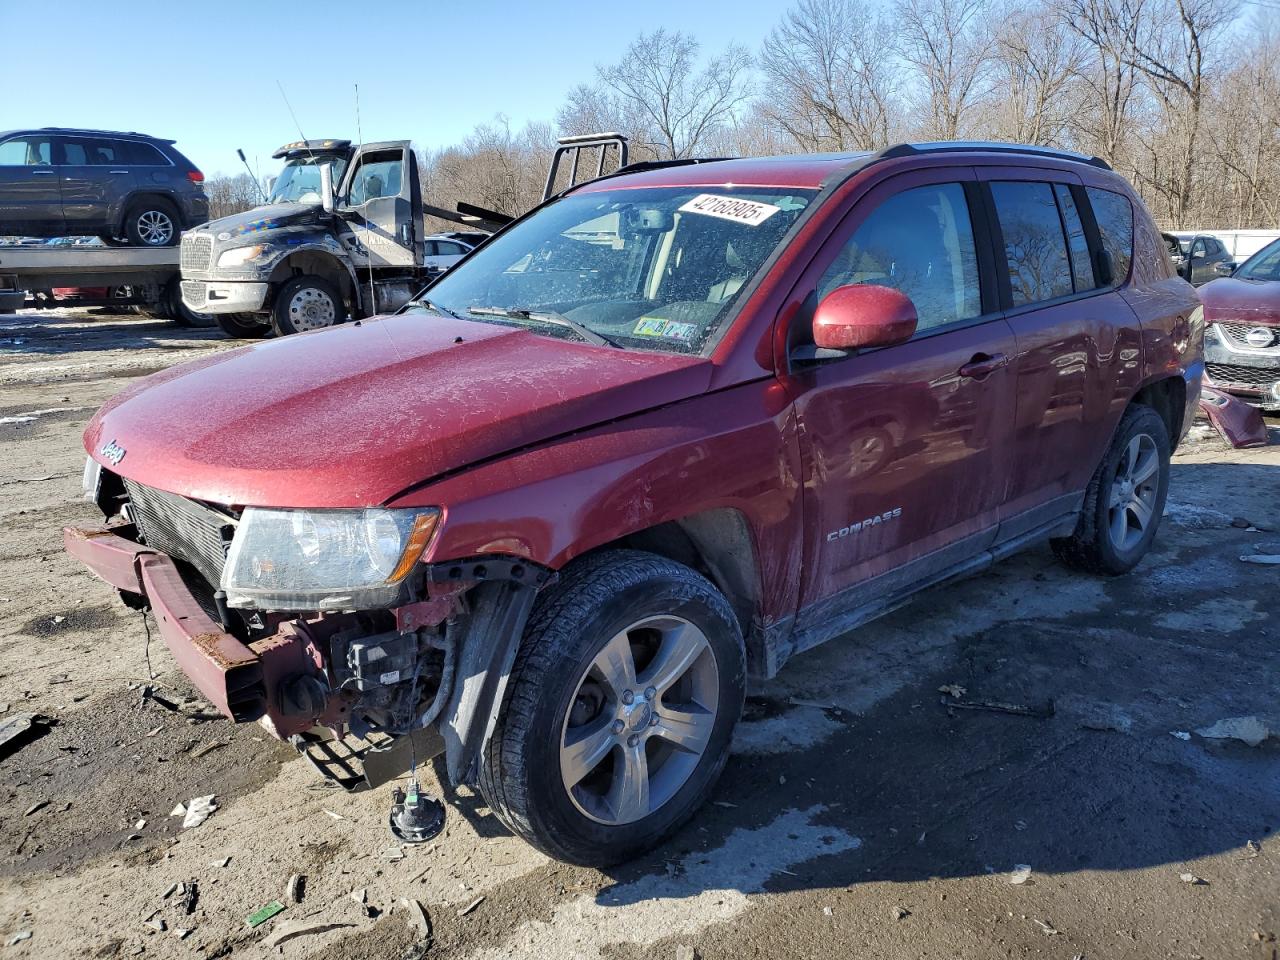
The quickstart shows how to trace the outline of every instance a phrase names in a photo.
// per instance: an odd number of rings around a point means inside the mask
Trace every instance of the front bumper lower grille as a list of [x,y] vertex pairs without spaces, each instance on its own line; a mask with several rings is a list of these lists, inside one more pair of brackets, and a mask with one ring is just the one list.
[[213,586],[219,584],[234,526],[232,518],[198,502],[125,479],[124,483],[129,496],[131,518],[136,525],[146,545],[191,565]]
[[1280,367],[1269,367],[1214,363],[1206,363],[1206,370],[1215,384],[1245,385],[1259,389],[1268,389],[1280,380]]

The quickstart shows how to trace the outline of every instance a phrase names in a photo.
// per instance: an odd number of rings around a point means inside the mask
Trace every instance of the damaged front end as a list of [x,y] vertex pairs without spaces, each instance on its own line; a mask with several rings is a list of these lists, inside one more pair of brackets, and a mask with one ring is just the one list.
[[290,741],[325,774],[349,789],[386,782],[418,762],[444,751],[451,781],[470,781],[493,725],[524,625],[538,589],[554,574],[519,558],[487,557],[438,563],[421,563],[439,518],[439,511],[418,511],[406,517],[384,510],[333,512],[239,510],[185,498],[126,480],[89,462],[85,491],[101,508],[109,523],[100,529],[64,529],[65,548],[118,590],[128,606],[153,611],[163,639],[190,680],[221,713],[238,722],[257,721],[275,736]]

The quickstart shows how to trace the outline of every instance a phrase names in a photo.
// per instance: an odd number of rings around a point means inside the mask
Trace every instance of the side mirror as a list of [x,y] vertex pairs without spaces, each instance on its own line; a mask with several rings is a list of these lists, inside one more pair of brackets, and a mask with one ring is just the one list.
[[1238,265],[1232,261],[1220,261],[1213,266],[1213,271],[1217,276],[1222,277],[1231,276]]
[[332,213],[334,209],[333,187],[331,166],[327,163],[319,164],[321,204],[325,213]]
[[915,333],[918,321],[916,308],[908,296],[893,288],[867,284],[852,284],[838,287],[827,294],[817,307],[813,320],[813,342],[820,350],[845,351],[868,347],[883,347],[905,342]]

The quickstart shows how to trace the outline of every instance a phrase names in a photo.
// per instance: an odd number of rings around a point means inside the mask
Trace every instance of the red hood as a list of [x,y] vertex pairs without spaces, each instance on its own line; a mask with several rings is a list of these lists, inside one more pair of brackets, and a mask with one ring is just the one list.
[[[173,368],[141,380],[108,402],[92,419],[84,434],[85,449],[116,473],[146,484],[194,498],[228,504],[311,507],[349,507],[382,504],[414,484],[522,446],[701,393],[709,383],[711,361],[697,357],[620,350],[572,342],[504,326],[408,313],[265,342]],[[99,451],[111,441],[126,452],[114,466]]]
[[1269,326],[1280,326],[1280,281],[1252,280],[1224,277],[1213,281],[1200,288],[1198,292],[1204,307],[1204,319],[1209,322],[1237,322]]

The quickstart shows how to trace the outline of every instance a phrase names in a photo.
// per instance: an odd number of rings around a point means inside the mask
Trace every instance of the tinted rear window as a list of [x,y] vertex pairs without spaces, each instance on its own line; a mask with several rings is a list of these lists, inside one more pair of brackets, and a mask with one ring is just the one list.
[[1012,293],[1012,304],[1017,306],[1073,294],[1072,273],[1062,223],[1051,184],[1035,182],[992,182],[991,188],[1004,243]]
[[117,145],[114,141],[103,139],[86,137],[84,138],[61,138],[63,153],[63,163],[70,165],[107,165],[122,162],[117,150]]
[[1086,191],[1100,232],[1102,245],[1110,256],[1113,276],[1112,285],[1119,286],[1125,281],[1129,273],[1133,248],[1133,210],[1127,197],[1105,190],[1089,187]]
[[159,150],[152,145],[138,141],[119,141],[119,146],[122,150],[125,162],[135,165],[151,165],[164,166],[170,163]]

